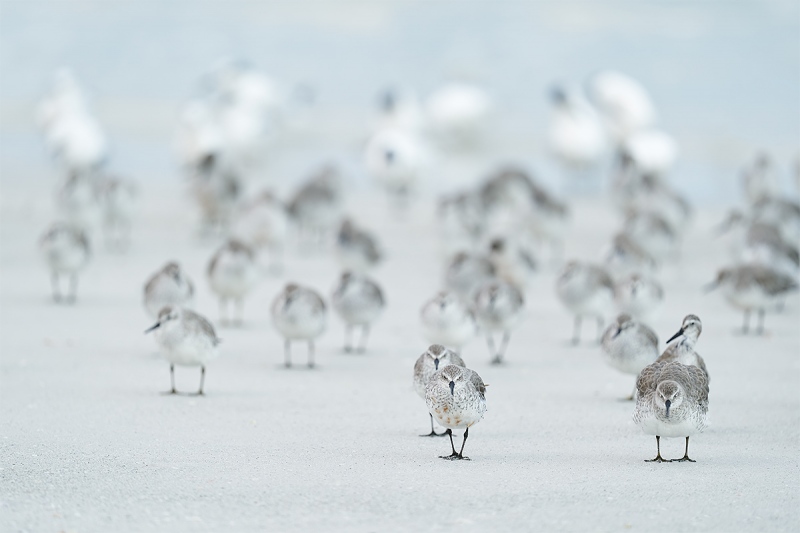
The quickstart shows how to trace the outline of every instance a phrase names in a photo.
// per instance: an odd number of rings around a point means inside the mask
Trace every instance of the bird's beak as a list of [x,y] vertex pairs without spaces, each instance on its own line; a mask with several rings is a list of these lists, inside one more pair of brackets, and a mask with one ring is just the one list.
[[435,370],[438,370],[439,363],[439,359],[437,358],[434,359],[435,366]]
[[670,400],[666,400],[665,404],[666,410],[666,417],[669,418],[669,414],[671,403],[671,401]]
[[675,339],[684,334],[684,331],[682,327],[678,332],[668,339],[666,342],[668,344],[674,340]]
[[160,327],[162,323],[158,322],[146,330],[145,331],[144,333],[146,334]]
[[454,381],[450,381],[449,384],[450,389],[451,393],[451,395],[454,395],[454,388],[455,384]]
[[718,284],[719,284],[717,280],[715,280],[710,283],[703,286],[704,293],[705,292],[709,292],[717,288]]
[[619,327],[617,327],[616,331],[612,337],[612,338],[616,338],[621,332],[621,328]]

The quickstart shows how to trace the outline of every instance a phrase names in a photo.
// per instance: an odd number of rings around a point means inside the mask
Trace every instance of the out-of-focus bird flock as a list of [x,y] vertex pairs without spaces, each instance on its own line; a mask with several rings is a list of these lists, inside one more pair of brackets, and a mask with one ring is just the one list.
[[[419,330],[430,345],[414,367],[414,385],[431,415],[431,436],[464,429],[462,447],[444,458],[461,459],[469,430],[486,412],[486,384],[459,356],[464,346],[482,336],[491,364],[506,365],[524,348],[514,346],[513,332],[526,323],[526,299],[544,297],[531,291],[533,278],[551,275],[556,296],[574,318],[572,344],[587,338],[586,319],[609,366],[634,377],[635,421],[650,435],[676,437],[688,438],[706,426],[709,372],[694,346],[702,328],[699,316],[673,317],[682,326],[663,354],[651,323],[661,310],[666,291],[658,276],[663,265],[682,261],[682,243],[692,224],[695,206],[670,183],[670,172],[680,153],[677,141],[660,127],[658,110],[644,86],[628,75],[610,70],[594,73],[583,83],[557,85],[540,93],[551,102],[551,118],[546,131],[547,151],[573,195],[585,195],[588,174],[603,172],[610,204],[622,221],[599,262],[591,263],[564,255],[575,209],[569,195],[557,196],[536,173],[513,161],[502,163],[484,176],[464,176],[463,183],[438,197],[432,239],[438,239],[441,265],[442,289],[419,305]],[[174,376],[174,365],[201,367],[200,395],[207,365],[223,348],[214,326],[236,329],[246,318],[246,299],[265,276],[286,277],[286,285],[274,298],[271,309],[274,328],[283,339],[284,366],[296,364],[298,340],[309,368],[315,366],[315,343],[327,327],[329,307],[344,321],[345,351],[367,352],[370,335],[381,335],[377,322],[388,305],[383,285],[372,277],[376,268],[397,258],[387,255],[378,229],[358,212],[345,212],[349,181],[335,162],[320,164],[289,196],[259,185],[259,177],[278,140],[296,124],[311,119],[317,88],[301,86],[290,89],[244,61],[223,61],[199,77],[193,97],[181,105],[172,146],[199,219],[197,231],[216,244],[203,281],[190,279],[177,257],[164,257],[149,279],[119,281],[143,286],[143,308],[154,323],[150,329]],[[40,240],[41,251],[51,275],[53,299],[60,303],[76,303],[81,272],[96,252],[127,253],[143,194],[135,178],[116,171],[106,135],[74,73],[66,69],[57,71],[36,115],[45,145],[61,177],[55,196],[57,218]],[[458,80],[445,83],[422,99],[412,87],[394,87],[377,95],[373,121],[365,131],[358,159],[370,181],[369,201],[381,201],[401,224],[435,172],[436,162],[467,153],[477,157],[492,132],[492,114],[504,105],[476,82]],[[798,287],[800,226],[800,162],[775,161],[766,152],[741,162],[742,201],[714,230],[730,243],[730,256],[715,258],[718,274],[708,279],[707,291],[720,290],[729,304],[744,314],[743,331],[751,331],[751,314],[757,314],[756,334],[764,331],[765,314],[783,312],[787,296]],[[341,271],[331,297],[319,293],[286,268],[285,256],[301,250],[334,255]],[[208,289],[219,299],[219,310],[195,309],[195,291]],[[777,174],[789,171],[794,177],[794,192],[783,189]],[[540,334],[568,337],[569,324],[561,331],[544,331]],[[400,288],[414,279],[392,280]],[[437,434],[434,420],[448,429]]]

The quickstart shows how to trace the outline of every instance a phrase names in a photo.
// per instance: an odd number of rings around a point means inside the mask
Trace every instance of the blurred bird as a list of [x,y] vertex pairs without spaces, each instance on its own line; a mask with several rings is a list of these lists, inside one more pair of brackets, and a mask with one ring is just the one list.
[[333,167],[327,166],[320,169],[295,192],[288,202],[288,212],[297,229],[301,242],[305,239],[308,243],[322,246],[340,215],[341,207],[341,195],[338,174]]
[[60,277],[64,275],[69,277],[70,283],[70,289],[65,299],[66,303],[75,303],[78,280],[78,274],[86,265],[90,258],[90,248],[88,238],[82,230],[65,224],[54,224],[43,236],[40,240],[40,249],[51,272],[51,278],[54,302],[62,302],[62,297],[60,286]]
[[491,240],[489,244],[489,259],[494,266],[497,277],[502,279],[522,290],[528,287],[537,270],[537,264],[531,253],[524,247],[517,244],[516,240],[511,238],[498,237]]
[[780,196],[780,187],[777,180],[771,160],[767,154],[760,153],[742,169],[742,183],[745,197],[749,205],[753,205],[762,200]]
[[243,301],[253,289],[258,282],[259,276],[254,252],[250,247],[237,240],[229,240],[216,251],[208,264],[207,273],[211,289],[219,297],[220,315],[220,323],[225,325],[231,322],[228,316],[228,301],[233,299],[237,312],[232,324],[241,325],[243,318]]
[[94,180],[87,175],[74,173],[70,175],[57,192],[56,199],[57,210],[62,218],[70,225],[83,231],[90,235],[99,224],[102,217],[102,211],[100,199]]
[[291,367],[291,341],[296,340],[303,340],[308,342],[308,367],[312,369],[315,365],[314,358],[315,350],[314,341],[324,332],[326,325],[326,306],[321,296],[312,289],[290,283],[278,294],[272,305],[271,312],[273,324],[285,340],[284,346],[285,364],[287,368]]
[[422,179],[430,162],[431,156],[430,150],[420,135],[411,130],[394,127],[385,127],[376,131],[367,142],[364,154],[364,163],[368,174],[388,192],[393,203],[399,207],[405,207],[413,190]]
[[[656,334],[649,327],[626,314],[619,314],[602,335],[601,342],[602,351],[608,364],[623,373],[638,376],[642,369],[651,364],[659,357],[658,339]],[[634,391],[627,400],[634,400],[635,386]]]
[[[524,308],[524,298],[519,289],[510,283],[498,280],[489,282],[482,286],[475,295],[474,305],[476,321],[486,336],[492,364],[501,364],[510,339],[511,332],[523,318]],[[495,350],[494,332],[502,332],[502,339],[499,350]]]
[[235,211],[230,229],[231,237],[246,244],[256,252],[264,250],[269,254],[269,270],[279,272],[283,265],[283,254],[288,231],[289,217],[285,205],[269,191],[265,191],[245,203]]
[[618,311],[639,320],[650,321],[657,317],[664,300],[664,291],[662,286],[656,279],[638,274],[633,274],[620,280],[615,284],[614,295]]
[[117,250],[123,250],[129,246],[131,235],[131,230],[135,213],[138,190],[135,184],[130,180],[114,176],[106,176],[101,180],[99,196],[103,212],[103,227],[106,243],[111,247]]
[[368,232],[357,227],[351,220],[346,218],[341,222],[335,243],[335,255],[342,269],[356,272],[363,273],[377,266],[383,260],[383,254],[375,236]]
[[459,149],[475,145],[480,142],[484,129],[487,124],[492,107],[492,102],[488,93],[478,86],[471,83],[459,81],[446,83],[433,92],[426,101],[425,107],[431,131],[446,147]]
[[657,266],[655,259],[627,234],[623,232],[617,234],[613,237],[612,242],[605,256],[605,266],[608,272],[612,274],[615,279],[621,279],[632,274],[639,273],[644,273],[648,274],[653,272]]
[[168,306],[192,308],[194,299],[194,286],[190,278],[181,268],[177,262],[169,262],[164,267],[149,278],[144,287],[144,305],[147,312],[153,318],[158,317],[162,308]]
[[627,75],[611,70],[606,70],[598,73],[590,78],[587,89],[590,99],[602,116],[611,135],[619,142],[623,141],[635,132],[652,125],[656,119],[656,112],[649,95],[640,83]]
[[665,132],[650,128],[632,132],[625,138],[621,149],[630,156],[635,163],[640,172],[662,176],[670,170],[678,156],[678,147],[674,138]]
[[165,306],[159,312],[157,322],[144,333],[155,331],[155,337],[163,356],[170,363],[171,389],[166,394],[178,394],[175,385],[174,368],[176,364],[182,366],[201,366],[200,386],[196,395],[204,395],[203,390],[206,366],[210,360],[218,355],[217,347],[220,341],[217,337],[213,327],[207,319],[193,311],[175,306]]
[[495,266],[488,256],[463,252],[459,252],[453,256],[447,264],[444,279],[446,288],[454,292],[467,301],[471,301],[476,291],[485,283],[495,278],[497,272]]
[[458,352],[474,337],[476,325],[473,313],[470,309],[454,292],[440,292],[423,305],[420,314],[424,338],[430,343],[441,344]]
[[597,164],[607,148],[607,136],[599,117],[587,100],[577,90],[558,86],[552,89],[550,93],[553,109],[548,132],[548,143],[551,151],[566,167],[577,170],[582,170]]
[[556,282],[556,291],[560,301],[575,317],[574,330],[572,340],[572,345],[577,345],[580,340],[580,333],[582,318],[586,316],[595,318],[597,322],[597,340],[600,341],[604,318],[610,311],[613,300],[614,285],[612,279],[603,268],[587,263],[576,261],[570,261],[563,269]]
[[362,331],[361,339],[355,351],[360,353],[364,352],[372,323],[382,314],[385,306],[385,301],[383,293],[379,285],[368,277],[357,273],[345,272],[341,276],[332,296],[332,307],[346,324],[344,350],[349,353],[353,350],[353,345],[351,335],[353,328],[360,327]]
[[759,265],[743,265],[722,269],[718,272],[715,280],[707,286],[707,290],[712,290],[720,286],[726,299],[733,307],[744,310],[743,333],[749,333],[749,320],[751,311],[756,310],[759,315],[759,323],[756,334],[764,334],[764,317],[766,309],[775,307],[791,292],[798,289],[798,285],[795,279],[774,269]]

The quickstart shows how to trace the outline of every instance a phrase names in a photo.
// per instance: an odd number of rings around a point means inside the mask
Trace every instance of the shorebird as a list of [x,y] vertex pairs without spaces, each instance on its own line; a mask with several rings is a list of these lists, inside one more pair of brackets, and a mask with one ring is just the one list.
[[[487,409],[485,396],[486,386],[477,373],[465,367],[451,364],[440,369],[431,377],[426,387],[425,399],[429,411],[440,425],[448,428],[447,433],[450,438],[452,454],[441,458],[452,460],[470,460],[463,453],[464,448],[470,428],[482,419]],[[460,452],[456,452],[452,437],[452,429],[465,428]]]
[[340,225],[335,244],[335,254],[338,261],[343,270],[363,273],[378,265],[383,260],[383,254],[379,245],[377,238],[370,233],[357,227],[351,220],[345,218]]
[[[653,363],[659,356],[657,335],[649,327],[626,314],[620,314],[612,324],[607,328],[602,337],[601,342],[602,351],[608,364],[621,372],[637,376],[643,368]],[[633,392],[627,400],[634,400]]]
[[[704,430],[708,423],[708,404],[709,382],[707,373],[692,365],[685,365],[676,361],[663,362],[658,361],[642,369],[637,382],[637,400],[633,416],[634,422],[641,427],[644,432],[656,436],[657,446],[657,457],[646,462],[696,462],[688,457],[689,437]],[[685,437],[686,441],[685,453],[682,458],[669,461],[663,459],[660,453],[660,437]]]
[[169,262],[159,271],[149,278],[144,287],[144,305],[148,314],[155,319],[160,313],[161,309],[167,306],[175,306],[187,308],[192,308],[194,296],[194,286],[190,278],[181,268],[177,262]]
[[[476,319],[486,337],[492,364],[501,364],[510,338],[511,332],[519,323],[523,317],[524,307],[524,297],[520,290],[510,283],[498,280],[489,282],[479,289],[475,296],[474,307]],[[494,336],[495,332],[502,332],[502,339],[499,350],[495,350]]]
[[378,284],[366,276],[350,272],[346,272],[341,275],[339,282],[335,288],[332,297],[332,307],[344,321],[346,325],[344,350],[350,353],[353,349],[351,335],[353,329],[359,326],[362,330],[361,340],[355,352],[364,352],[371,325],[382,313],[385,306],[385,301],[382,290]]
[[447,292],[440,292],[424,304],[420,313],[424,337],[431,343],[441,344],[458,351],[474,336],[476,326],[473,313],[470,309],[455,293]]
[[62,300],[59,280],[62,275],[68,276],[70,281],[70,289],[65,301],[69,303],[75,303],[78,280],[78,274],[87,264],[90,258],[90,248],[88,238],[82,230],[63,224],[54,224],[40,240],[40,247],[45,260],[51,272],[51,278],[54,301],[58,302]]
[[472,299],[476,290],[496,276],[496,268],[488,256],[463,252],[459,252],[453,256],[447,265],[445,273],[445,286],[466,300]]
[[273,324],[285,340],[284,346],[285,364],[287,368],[291,367],[291,341],[296,340],[304,340],[308,342],[308,367],[313,368],[315,364],[314,359],[314,340],[324,332],[326,325],[326,306],[321,296],[312,289],[290,283],[280,292],[273,302],[271,310]]
[[159,312],[157,322],[144,333],[155,331],[156,340],[164,357],[170,363],[171,389],[167,394],[176,394],[174,371],[175,365],[188,366],[201,366],[200,384],[197,395],[203,395],[203,389],[206,365],[210,360],[217,356],[217,347],[220,341],[217,337],[213,327],[207,319],[193,311],[175,306],[165,306]]
[[611,278],[605,270],[600,267],[587,263],[576,261],[570,261],[563,269],[557,280],[556,287],[557,295],[566,308],[575,316],[572,344],[577,345],[580,340],[581,321],[584,316],[593,317],[597,320],[597,339],[599,343],[604,317],[609,311],[613,301],[614,284]]
[[[463,359],[455,352],[439,344],[433,344],[418,358],[414,366],[413,382],[415,390],[424,401],[426,397],[426,388],[431,378],[439,369],[450,365],[465,366]],[[433,415],[429,413],[431,425],[431,433],[424,435],[419,435],[425,437],[444,436],[448,434],[447,432],[439,433],[435,432],[433,420]]]
[[721,287],[727,301],[733,306],[744,311],[743,333],[748,333],[750,314],[753,310],[757,310],[759,317],[759,322],[757,334],[762,334],[764,330],[764,316],[767,308],[772,308],[778,305],[788,293],[798,289],[798,284],[793,278],[783,273],[765,266],[755,265],[743,265],[735,267],[726,268],[719,271],[715,280],[707,286],[707,290],[712,290],[717,287]]
[[633,274],[622,279],[615,284],[614,295],[617,308],[620,313],[625,313],[637,319],[648,321],[657,315],[664,300],[664,291],[660,283],[652,278],[638,274]]
[[233,300],[237,310],[237,315],[233,322],[234,324],[241,325],[243,317],[243,300],[252,290],[258,282],[259,275],[253,250],[248,246],[236,240],[230,240],[218,249],[209,262],[207,272],[210,285],[215,294],[219,297],[220,315],[220,322],[224,325],[230,322],[227,311],[229,300]]
[[675,334],[666,341],[668,345],[664,352],[660,355],[657,361],[662,362],[676,361],[686,365],[696,366],[707,374],[707,369],[704,360],[694,348],[697,341],[702,331],[702,323],[697,315],[689,314],[684,317],[681,327]]

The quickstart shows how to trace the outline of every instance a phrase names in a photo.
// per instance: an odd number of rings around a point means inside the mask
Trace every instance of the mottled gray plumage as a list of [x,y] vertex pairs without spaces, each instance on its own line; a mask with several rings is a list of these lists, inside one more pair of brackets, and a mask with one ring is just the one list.
[[[448,434],[451,440],[452,454],[442,458],[451,459],[469,459],[463,456],[463,449],[469,433],[469,428],[481,420],[487,410],[487,406],[485,397],[486,387],[483,381],[477,373],[465,367],[451,364],[435,372],[427,384],[425,396],[429,411],[439,424],[448,428]],[[465,428],[464,438],[460,452],[456,452],[452,440],[452,429]]]
[[607,362],[611,366],[624,373],[638,375],[642,369],[656,360],[659,356],[658,339],[656,334],[649,327],[626,314],[620,314],[604,333],[601,340],[601,346]]
[[702,323],[696,315],[690,314],[683,318],[681,329],[667,342],[675,340],[668,345],[657,361],[662,362],[668,362],[675,361],[680,362],[685,365],[689,365],[698,367],[708,376],[708,372],[704,360],[697,351],[695,351],[694,347],[702,331]]
[[171,305],[181,306],[186,308],[191,307],[194,295],[194,286],[191,280],[176,262],[169,262],[159,271],[149,278],[144,287],[144,305],[149,314],[156,318],[163,307]]
[[645,433],[655,435],[657,439],[658,455],[653,461],[664,462],[660,454],[660,437],[686,437],[686,452],[683,458],[677,461],[692,461],[688,456],[688,441],[690,436],[703,431],[708,424],[708,405],[709,383],[707,373],[692,365],[685,365],[676,361],[658,361],[642,369],[637,382],[637,400],[632,419]]
[[494,278],[496,271],[495,267],[488,257],[480,255],[463,252],[459,252],[451,259],[446,268],[445,277],[445,284],[447,288],[456,292],[465,299],[469,299],[473,296],[475,291],[486,282]]
[[381,262],[383,255],[377,240],[372,234],[357,227],[352,221],[345,219],[340,226],[336,241],[335,249],[337,257],[342,267],[347,270],[364,271],[376,265]]

